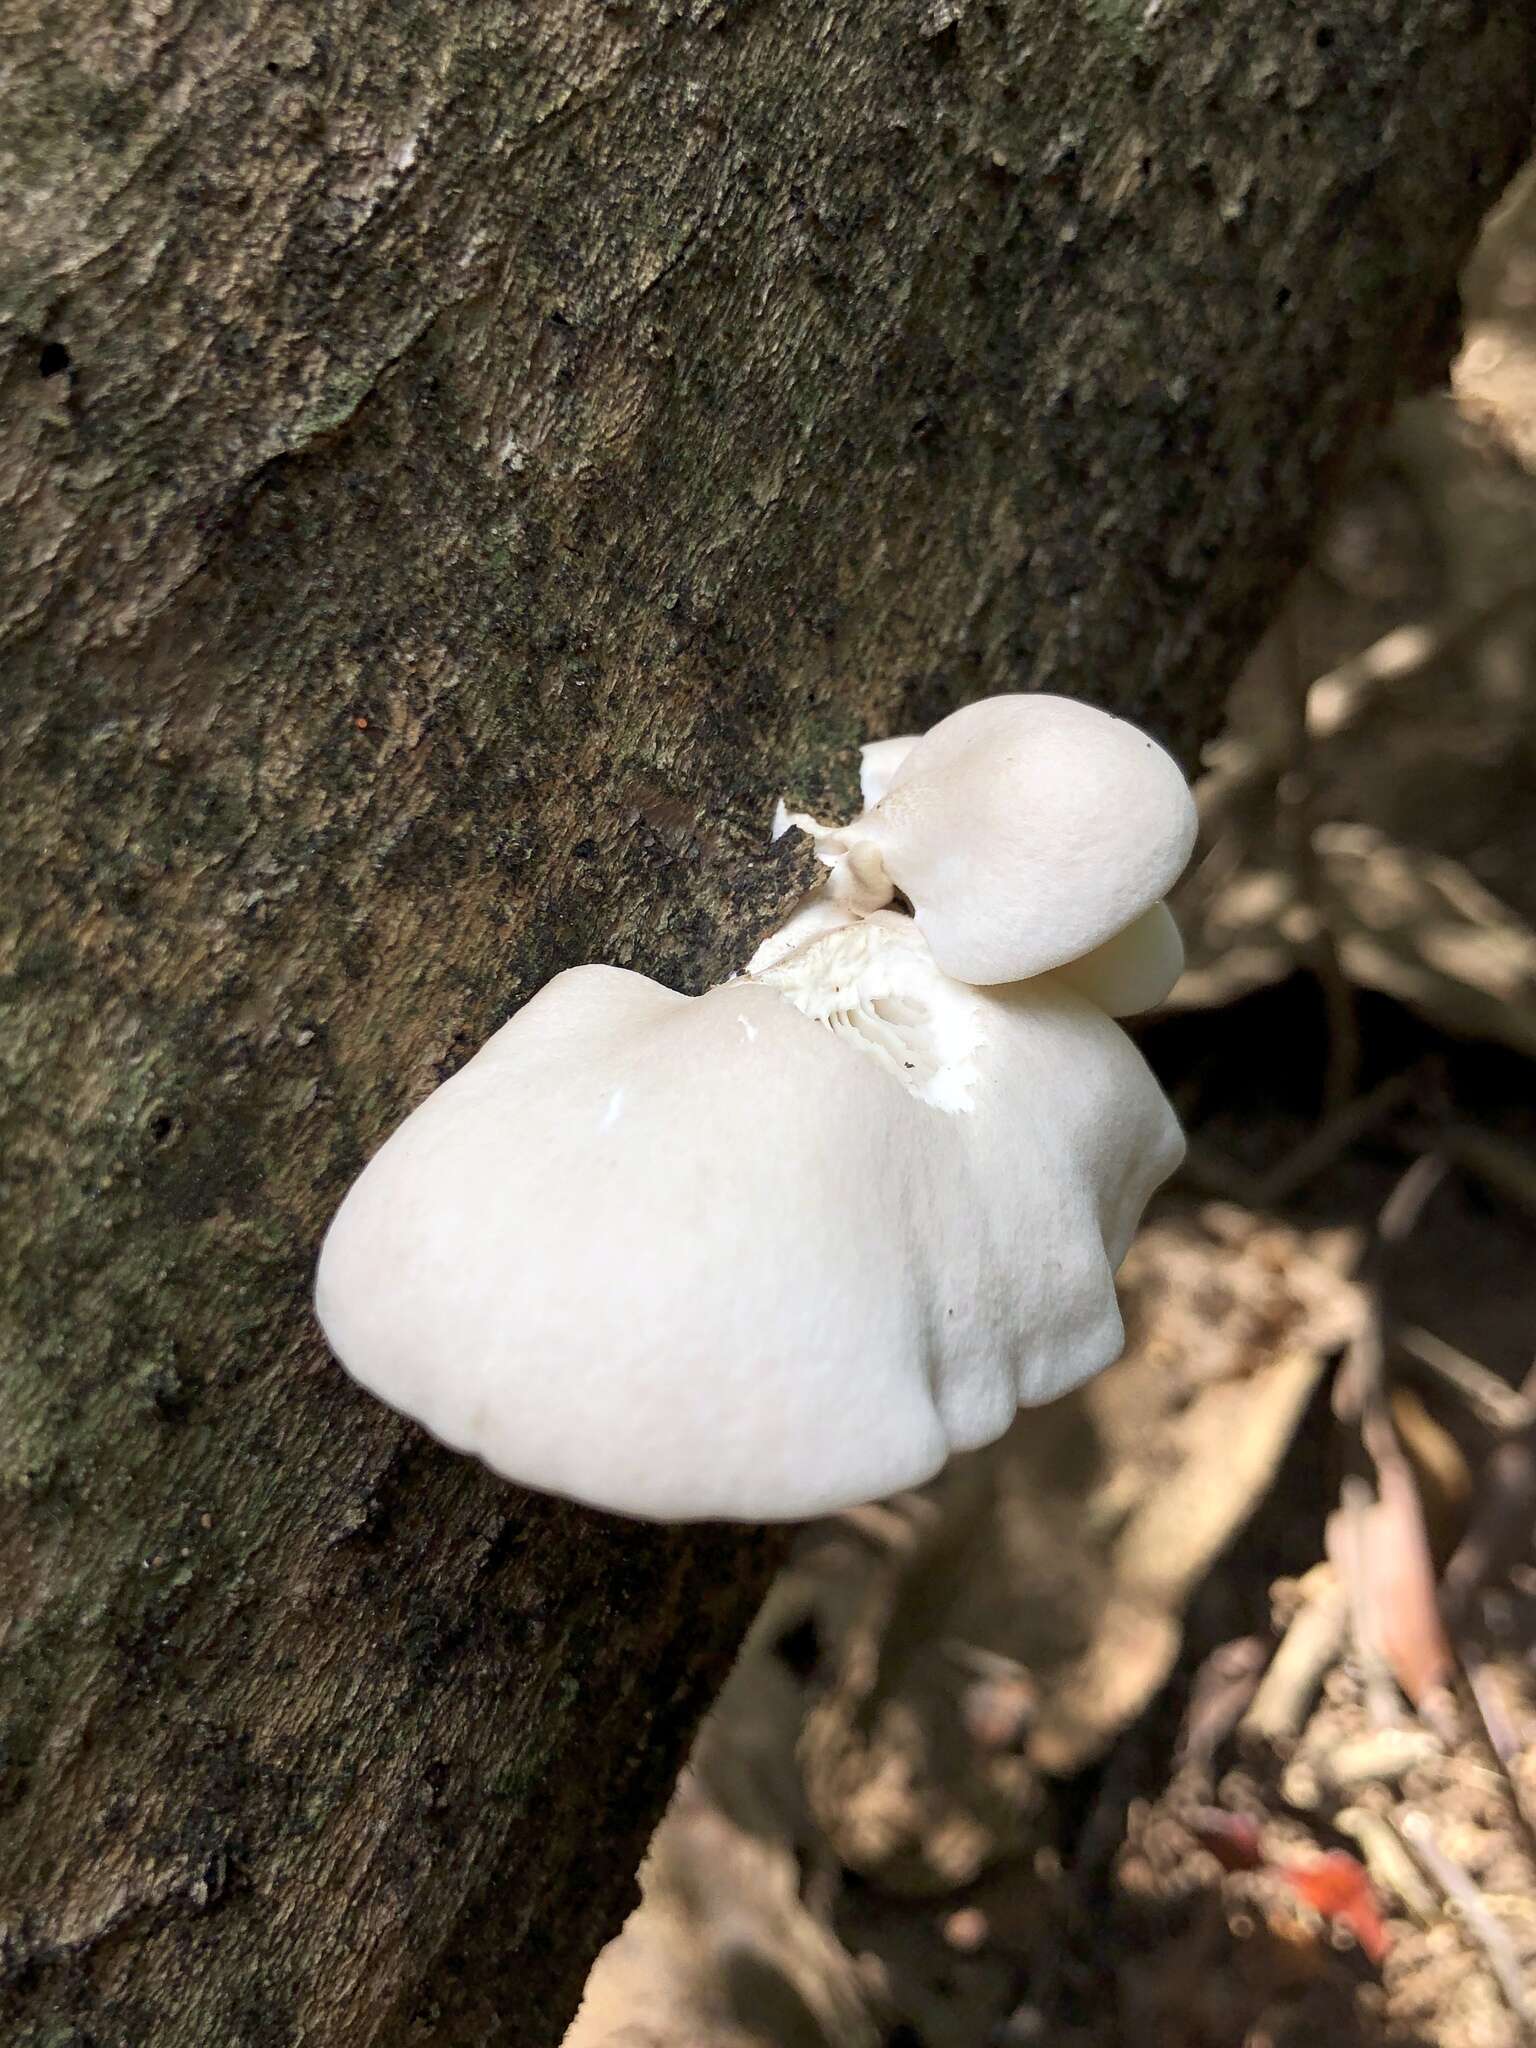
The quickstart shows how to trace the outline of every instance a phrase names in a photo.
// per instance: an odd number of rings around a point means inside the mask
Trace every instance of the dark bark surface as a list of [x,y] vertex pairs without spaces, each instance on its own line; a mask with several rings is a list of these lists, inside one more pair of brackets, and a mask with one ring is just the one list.
[[138,11],[88,0],[13,24],[0,144],[0,645],[5,687],[0,1463],[0,2031],[20,2048],[554,2043],[593,1953],[630,1902],[637,1855],[776,1554],[753,1532],[644,1530],[518,1494],[366,1402],[325,1357],[307,1307],[317,1237],[349,1178],[393,1123],[555,969],[602,957],[695,989],[730,970],[795,889],[795,849],[759,852],[773,795],[845,800],[856,743],[998,688],[1058,687],[1140,715],[1187,758],[1305,534],[1324,475],[1407,361],[1429,357],[1472,227],[1527,142],[1534,32],[1524,5],[1059,0],[586,4],[586,0],[180,0]]

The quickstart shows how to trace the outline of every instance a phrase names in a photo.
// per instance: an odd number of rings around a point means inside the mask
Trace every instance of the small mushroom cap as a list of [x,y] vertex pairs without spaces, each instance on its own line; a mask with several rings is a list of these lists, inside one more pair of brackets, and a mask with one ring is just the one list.
[[[1149,1194],[1183,1149],[1173,1116],[1135,1048],[1101,1011],[1051,980],[996,994],[957,988],[938,974],[909,919],[882,913],[819,939],[781,968],[792,987],[737,981],[690,1000],[622,970],[588,966],[557,977],[394,1133],[348,1194],[321,1251],[316,1305],[331,1346],[361,1384],[509,1478],[610,1509],[653,1518],[785,1519],[820,1514],[924,1481],[951,1453],[995,1438],[1021,1403],[1047,1399],[1109,1362],[1123,1341],[1111,1277]],[[944,1109],[910,1091],[925,1059],[958,1104]]]
[[1114,1017],[1137,1016],[1153,1009],[1165,1000],[1183,972],[1184,953],[1180,931],[1167,904],[1159,902],[1102,944],[1054,970],[1057,977]]
[[963,708],[933,727],[899,762],[881,799],[841,834],[853,850],[865,841],[877,848],[887,876],[908,898],[940,969],[959,980],[982,986],[1025,979],[1080,957],[1121,931],[1166,894],[1193,850],[1197,822],[1192,794],[1172,757],[1136,727],[1091,706],[1057,696],[1018,694],[987,698]]

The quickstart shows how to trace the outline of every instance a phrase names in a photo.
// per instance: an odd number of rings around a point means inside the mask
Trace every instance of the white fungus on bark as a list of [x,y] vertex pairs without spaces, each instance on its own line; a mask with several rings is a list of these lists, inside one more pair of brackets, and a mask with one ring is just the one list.
[[[1190,858],[1197,826],[1193,796],[1173,759],[1137,727],[1087,705],[1052,695],[1015,694],[979,700],[946,718],[918,739],[878,742],[864,750],[862,780],[867,808],[845,827],[780,810],[780,823],[809,831],[828,869],[827,896],[863,915],[903,894],[944,973],[977,986],[1021,980],[1080,959],[1131,926],[1161,901]],[[1144,1007],[1166,995],[1179,966],[1170,920],[1161,920],[1145,935],[1172,975]],[[1107,968],[1106,988],[1137,994],[1151,981],[1143,948],[1124,991]]]
[[[348,1194],[321,1250],[316,1307],[332,1348],[362,1385],[509,1478],[618,1512],[663,1519],[790,1519],[824,1513],[912,1485],[1005,1430],[1019,1406],[1052,1399],[1114,1359],[1123,1340],[1112,1278],[1150,1194],[1183,1154],[1177,1122],[1143,1059],[1107,1012],[1134,1006],[1169,973],[1171,920],[1158,903],[1184,830],[1185,785],[1139,760],[1121,722],[1079,706],[1034,718],[1031,756],[1018,717],[976,705],[916,740],[865,749],[865,814],[849,829],[810,825],[833,872],[737,979],[690,999],[621,969],[584,966],[557,976],[389,1138]],[[1139,803],[1146,863],[1137,883],[1094,872],[1083,851],[1084,826],[1038,756],[1049,748],[1113,865],[1124,860],[1123,805]],[[935,923],[951,959],[1047,958],[1048,970],[990,980],[947,972],[927,924]],[[1086,770],[1084,718],[1110,728],[1101,781]],[[1041,841],[1049,824],[1069,850],[1077,893],[1052,872]],[[967,721],[985,756],[960,775],[957,722]],[[899,869],[912,912],[872,898]],[[971,839],[953,861],[936,850],[945,828]],[[1036,822],[1012,816],[1005,784]],[[968,866],[977,905],[957,897]]]

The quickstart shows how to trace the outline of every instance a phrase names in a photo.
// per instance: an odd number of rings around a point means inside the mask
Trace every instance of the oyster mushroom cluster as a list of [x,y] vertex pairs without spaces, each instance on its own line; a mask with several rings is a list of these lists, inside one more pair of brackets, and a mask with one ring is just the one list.
[[1112,1279],[1149,1196],[1183,1155],[1178,1123],[1143,1059],[1114,1019],[1160,1002],[1180,969],[1179,938],[1162,900],[1192,851],[1196,815],[1186,783],[1170,756],[1125,721],[1061,697],[1013,694],[973,703],[917,738],[883,741],[863,750],[864,812],[844,827],[780,816],[811,833],[829,874],[733,980],[690,999],[629,971],[591,964],[558,975],[394,1132],[349,1191],[320,1252],[316,1308],[332,1349],[363,1386],[512,1480],[636,1517],[780,1520],[823,1514],[926,1481],[954,1453],[993,1441],[1022,1406],[1052,1399],[1112,1361],[1124,1342]]

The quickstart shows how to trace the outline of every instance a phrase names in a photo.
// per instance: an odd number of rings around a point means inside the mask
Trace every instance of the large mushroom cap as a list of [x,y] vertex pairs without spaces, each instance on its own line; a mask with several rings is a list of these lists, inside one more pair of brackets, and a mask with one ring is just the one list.
[[1134,1047],[1099,1010],[1056,982],[994,993],[959,988],[939,974],[909,919],[886,913],[825,935],[770,971],[780,985],[738,981],[689,1000],[623,971],[591,966],[557,977],[389,1139],[348,1195],[322,1249],[316,1305],[333,1349],[362,1384],[507,1477],[610,1509],[659,1518],[789,1519],[828,1511],[926,1480],[950,1454],[1000,1434],[1020,1402],[1046,1399],[1108,1362],[1122,1341],[1111,1277],[1151,1189],[1174,1165],[1182,1145],[1171,1113]]
[[944,973],[981,986],[1024,979],[1078,958],[1124,929],[1164,895],[1190,858],[1197,826],[1193,798],[1176,762],[1145,733],[1099,709],[1058,696],[1021,694],[984,698],[933,726],[896,764],[881,798],[841,835],[852,848],[872,842],[892,883],[906,895]]

